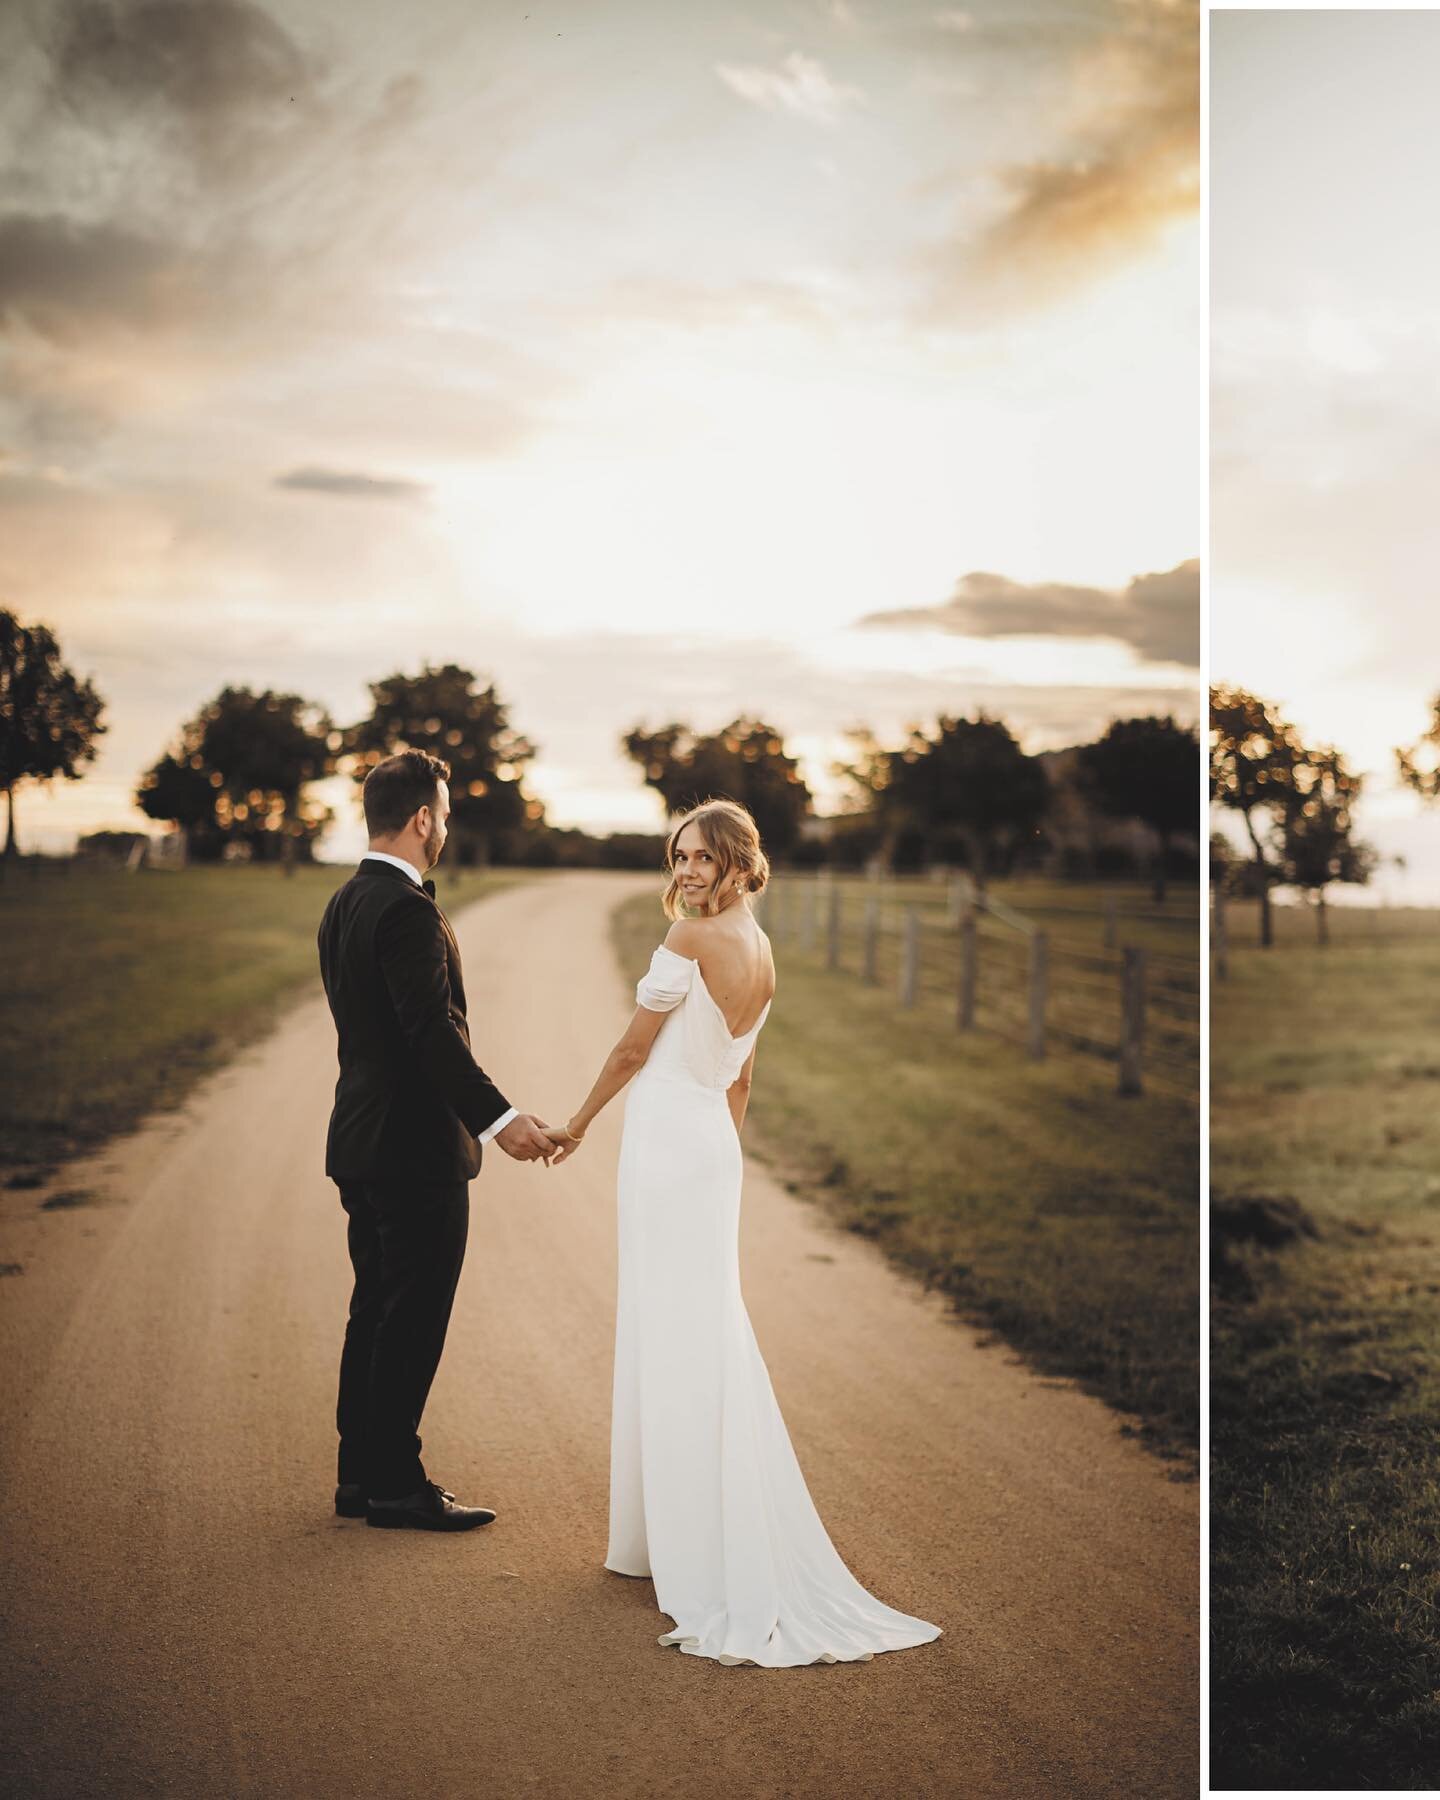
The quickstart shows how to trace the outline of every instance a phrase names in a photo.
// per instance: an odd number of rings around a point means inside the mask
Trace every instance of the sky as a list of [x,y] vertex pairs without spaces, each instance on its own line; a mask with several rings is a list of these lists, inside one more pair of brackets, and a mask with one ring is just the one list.
[[1440,903],[1440,815],[1398,785],[1393,751],[1421,737],[1440,689],[1440,606],[1430,571],[1440,563],[1440,243],[1432,228],[1440,149],[1435,127],[1434,78],[1440,63],[1440,15],[1433,12],[1221,12],[1211,14],[1210,98],[1212,335],[1210,665],[1214,679],[1246,686],[1276,704],[1310,743],[1336,745],[1365,777],[1357,830],[1384,858],[1366,899]]
[[[825,812],[842,801],[831,767],[857,725],[897,742],[907,725],[986,707],[1035,751],[1093,738],[1117,715],[1197,716],[1200,415],[1197,9],[1186,0],[991,0],[962,8],[897,0],[769,0],[756,5],[468,0],[13,0],[0,21],[0,604],[49,626],[109,703],[101,757],[83,782],[20,793],[22,843],[60,849],[89,828],[136,826],[132,789],[185,720],[227,683],[305,694],[346,724],[368,712],[367,682],[452,660],[493,681],[538,753],[526,781],[556,825],[658,830],[664,811],[617,745],[626,728],[680,721],[708,731],[744,712],[780,728]],[[333,853],[364,844],[350,785],[340,781]]]

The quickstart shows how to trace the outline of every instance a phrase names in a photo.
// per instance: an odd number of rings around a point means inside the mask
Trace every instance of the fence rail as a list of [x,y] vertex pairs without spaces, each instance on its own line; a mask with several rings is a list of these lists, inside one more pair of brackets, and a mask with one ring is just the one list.
[[1101,946],[1055,934],[1012,906],[989,901],[959,878],[941,906],[907,903],[904,894],[836,880],[823,869],[815,875],[786,874],[775,877],[760,903],[761,920],[775,941],[819,960],[826,969],[892,992],[898,1008],[932,1021],[945,1016],[953,1030],[993,1034],[1041,1060],[1053,1049],[1111,1063],[1122,1094],[1139,1094],[1148,1088],[1186,1094],[1198,1093],[1200,1024],[1199,959],[1119,940],[1124,921],[1111,901],[1102,909],[1067,909],[1101,924]]

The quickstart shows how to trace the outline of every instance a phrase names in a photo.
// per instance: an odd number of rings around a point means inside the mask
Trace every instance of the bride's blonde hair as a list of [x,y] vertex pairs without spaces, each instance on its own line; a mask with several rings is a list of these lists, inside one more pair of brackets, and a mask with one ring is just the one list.
[[716,860],[718,872],[712,893],[717,895],[738,876],[746,893],[753,896],[763,891],[769,879],[770,863],[762,847],[757,825],[748,810],[732,800],[709,799],[694,808],[676,823],[666,843],[665,865],[671,877],[661,900],[666,916],[674,922],[688,916],[675,870],[676,845],[681,832],[691,823],[696,826],[708,850]]

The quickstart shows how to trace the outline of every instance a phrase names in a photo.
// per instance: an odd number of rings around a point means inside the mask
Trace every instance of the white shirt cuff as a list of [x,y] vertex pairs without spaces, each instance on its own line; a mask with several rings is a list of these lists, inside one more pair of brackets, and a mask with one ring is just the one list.
[[511,1107],[507,1112],[491,1124],[483,1133],[479,1135],[477,1141],[483,1146],[497,1133],[518,1116],[518,1109]]

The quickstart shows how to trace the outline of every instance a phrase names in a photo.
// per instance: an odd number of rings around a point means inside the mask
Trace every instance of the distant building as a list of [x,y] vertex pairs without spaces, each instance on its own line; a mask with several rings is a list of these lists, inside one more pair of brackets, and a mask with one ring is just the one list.
[[148,868],[171,869],[186,866],[186,848],[184,832],[172,831],[160,837],[153,837],[143,832],[127,830],[101,830],[80,837],[76,842],[75,856],[86,863],[131,869]]
[[146,859],[149,841],[147,833],[127,830],[100,830],[77,838],[75,855],[86,862],[125,867],[140,867]]

